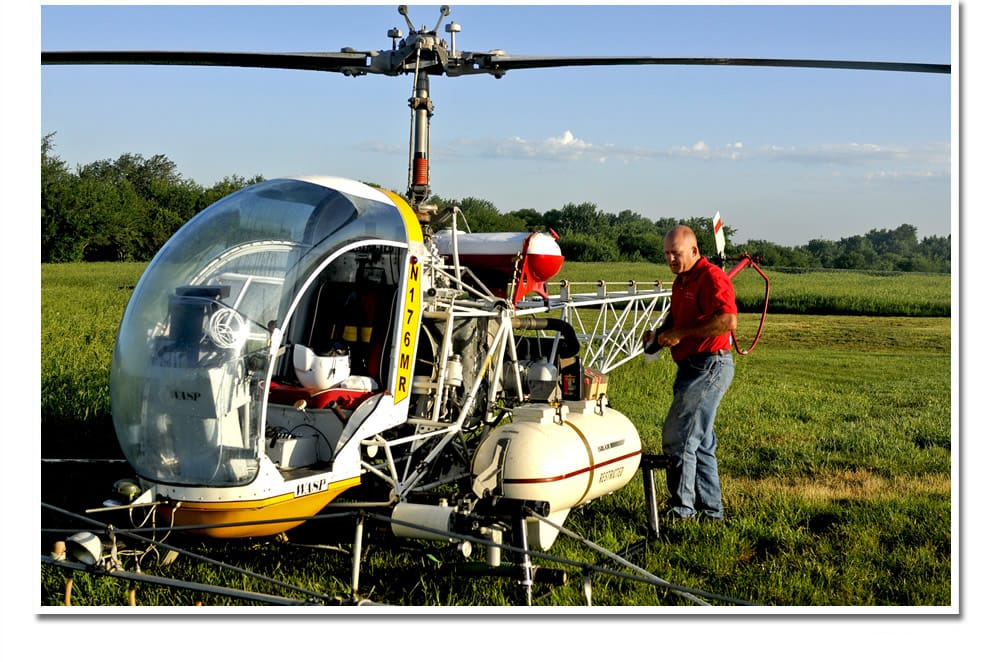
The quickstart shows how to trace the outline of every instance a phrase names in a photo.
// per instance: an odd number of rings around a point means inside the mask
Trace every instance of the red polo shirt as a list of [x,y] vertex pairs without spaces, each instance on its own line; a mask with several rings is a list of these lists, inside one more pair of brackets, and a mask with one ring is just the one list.
[[[737,313],[734,289],[730,278],[724,271],[702,256],[691,269],[675,278],[672,288],[670,311],[675,327],[682,328],[700,322],[717,313]],[[677,362],[697,353],[727,350],[731,348],[731,332],[722,335],[704,338],[691,337],[682,339],[679,343],[671,348],[672,358]]]

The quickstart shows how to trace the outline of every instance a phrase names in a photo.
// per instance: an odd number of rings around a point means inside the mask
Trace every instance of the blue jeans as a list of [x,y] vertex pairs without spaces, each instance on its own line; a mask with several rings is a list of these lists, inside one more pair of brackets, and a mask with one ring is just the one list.
[[667,487],[670,493],[667,504],[676,517],[688,518],[700,513],[710,518],[723,518],[723,508],[716,456],[717,439],[714,428],[717,409],[734,376],[734,363],[730,352],[719,354],[701,354],[678,362],[673,389],[673,401],[664,422],[662,431],[663,451],[668,460]]

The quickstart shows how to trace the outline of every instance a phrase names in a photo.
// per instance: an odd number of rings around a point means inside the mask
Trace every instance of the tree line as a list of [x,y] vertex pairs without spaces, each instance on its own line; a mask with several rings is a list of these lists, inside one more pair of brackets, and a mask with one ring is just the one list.
[[[148,261],[185,222],[207,206],[242,187],[264,180],[260,175],[247,177],[232,175],[206,188],[182,176],[175,164],[162,154],[147,158],[133,153],[70,168],[55,152],[54,134],[47,134],[41,144],[41,262],[120,261]],[[543,213],[531,208],[502,213],[492,202],[471,196],[458,200],[435,197],[430,200],[443,210],[458,206],[470,230],[481,232],[552,230],[558,234],[560,247],[566,260],[588,262],[641,261],[663,263],[662,236],[671,228],[684,223],[694,229],[704,253],[714,253],[712,219],[704,217],[685,218],[662,217],[655,221],[629,209],[614,214],[599,209],[592,203],[572,203]],[[803,246],[787,247],[763,240],[733,241],[738,231],[725,224],[728,256],[746,253],[773,267],[951,273],[951,236],[918,238],[915,226],[904,224],[894,229],[878,229],[838,240],[814,239]]]

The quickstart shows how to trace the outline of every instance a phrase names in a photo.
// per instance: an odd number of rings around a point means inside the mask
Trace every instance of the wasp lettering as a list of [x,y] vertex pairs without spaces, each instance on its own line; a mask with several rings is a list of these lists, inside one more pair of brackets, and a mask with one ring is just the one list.
[[327,479],[320,479],[299,484],[296,487],[295,493],[296,497],[304,496],[305,495],[324,491],[327,487]]

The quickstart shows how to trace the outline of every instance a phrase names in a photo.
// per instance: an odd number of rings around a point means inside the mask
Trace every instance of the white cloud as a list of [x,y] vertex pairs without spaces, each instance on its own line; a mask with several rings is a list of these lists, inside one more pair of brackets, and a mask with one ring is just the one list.
[[[867,169],[869,179],[903,178],[905,172],[910,179],[918,172],[926,177],[950,175],[950,145],[943,142],[912,146],[866,143],[823,144],[802,146],[769,144],[750,146],[744,141],[735,141],[716,147],[704,140],[698,140],[688,145],[663,147],[604,144],[590,142],[565,129],[560,135],[539,139],[529,139],[518,136],[507,138],[479,138],[461,139],[436,147],[432,158],[452,160],[457,159],[498,158],[518,160],[567,161],[602,163],[612,162],[627,163],[643,160],[681,160],[685,159],[739,161],[784,161],[802,165],[820,165],[833,166],[842,174],[850,167]],[[363,151],[405,153],[405,146],[369,143],[359,146]]]
[[761,146],[757,151],[763,157],[780,160],[787,160],[807,164],[828,164],[864,166],[871,166],[883,163],[899,163],[922,164],[933,166],[935,170],[948,170],[950,166],[950,148],[947,144],[935,143],[915,146],[885,145],[866,143],[847,143],[843,144],[823,144],[803,147],[770,145]]
[[588,142],[574,135],[569,129],[559,135],[538,140],[530,140],[518,136],[503,139],[495,138],[469,139],[453,141],[436,149],[435,155],[442,158],[499,158],[562,161],[590,161],[602,163],[611,158],[630,160],[637,157],[636,153],[610,145],[599,145]]
[[870,182],[879,181],[902,181],[927,180],[947,176],[947,172],[936,171],[923,169],[886,170],[882,170],[872,171],[865,174],[865,179]]

